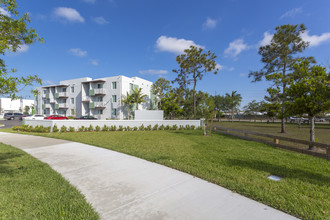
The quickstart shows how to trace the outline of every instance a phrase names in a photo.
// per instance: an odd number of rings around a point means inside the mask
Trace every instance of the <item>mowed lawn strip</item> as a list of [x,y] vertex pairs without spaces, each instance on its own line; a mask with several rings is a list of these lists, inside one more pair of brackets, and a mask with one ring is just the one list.
[[[44,136],[58,138],[80,142],[105,148],[121,152],[171,167],[185,172],[225,187],[233,191],[303,219],[330,219],[330,164],[327,160],[271,147],[264,144],[243,140],[226,135],[214,134],[210,137],[204,137],[201,130],[189,131],[132,131],[98,132],[54,133],[48,134],[37,134]],[[267,179],[270,174],[282,177],[281,181],[277,182]]]
[[0,143],[0,219],[99,219],[98,215],[93,209],[91,205],[87,203],[83,195],[59,174],[50,168],[48,165],[41,162],[19,149],[6,145]]

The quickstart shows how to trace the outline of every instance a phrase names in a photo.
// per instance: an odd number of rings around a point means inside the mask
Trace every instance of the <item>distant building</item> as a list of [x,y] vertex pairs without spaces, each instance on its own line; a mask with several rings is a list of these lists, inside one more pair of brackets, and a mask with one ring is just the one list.
[[0,113],[1,115],[5,113],[12,112],[18,112],[22,113],[25,112],[26,106],[28,106],[28,113],[32,113],[32,108],[34,104],[34,100],[22,99],[11,100],[11,98],[0,98]]
[[123,95],[130,94],[133,89],[142,89],[142,93],[147,95],[146,102],[139,105],[140,110],[153,109],[153,102],[151,101],[154,97],[151,91],[152,82],[136,77],[131,78],[123,76],[114,76],[97,79],[93,79],[88,77],[70,80],[60,81],[59,85],[54,85],[38,87],[39,94],[35,98],[35,105],[39,114],[50,115],[55,114],[78,117],[85,115],[90,115],[100,119],[123,119],[127,118],[127,109],[121,102]]

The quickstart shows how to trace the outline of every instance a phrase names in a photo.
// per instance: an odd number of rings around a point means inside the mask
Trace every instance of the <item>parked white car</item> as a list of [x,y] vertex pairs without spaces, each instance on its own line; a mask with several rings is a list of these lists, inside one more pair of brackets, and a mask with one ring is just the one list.
[[45,120],[44,119],[45,116],[41,115],[30,115],[32,116],[24,117],[24,119],[41,120]]

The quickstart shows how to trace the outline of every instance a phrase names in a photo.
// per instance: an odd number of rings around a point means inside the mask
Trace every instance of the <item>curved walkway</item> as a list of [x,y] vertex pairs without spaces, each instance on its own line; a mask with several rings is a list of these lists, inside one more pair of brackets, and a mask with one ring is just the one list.
[[138,158],[113,151],[89,145],[57,139],[0,132],[0,142],[14,146],[23,150],[40,160],[48,164],[82,192],[100,215],[102,219],[230,219],[261,219],[274,220],[295,218],[282,212],[252,200],[219,186],[170,168]]

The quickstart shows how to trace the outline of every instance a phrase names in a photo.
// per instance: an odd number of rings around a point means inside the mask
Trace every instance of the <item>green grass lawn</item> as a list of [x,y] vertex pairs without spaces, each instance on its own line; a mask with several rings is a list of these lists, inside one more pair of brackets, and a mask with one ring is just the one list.
[[[295,123],[286,123],[286,133],[280,133],[281,129],[281,123],[270,123],[268,124],[264,122],[236,122],[222,121],[220,122],[214,122],[214,126],[218,126],[239,129],[249,131],[254,131],[256,132],[279,136],[289,137],[297,139],[305,140],[309,140],[309,124],[302,124],[302,128],[298,128],[298,125]],[[318,142],[323,143],[330,144],[330,124],[316,124],[315,129],[315,135]]]
[[[330,219],[330,164],[327,160],[274,148],[264,144],[243,140],[226,135],[214,134],[210,137],[202,137],[202,130],[195,131],[164,131],[86,132],[38,134],[44,136],[65,139],[89,144],[125,153],[177,169],[225,187],[233,191],[288,213],[304,219]],[[282,177],[282,181],[276,182],[266,178],[271,174]]]
[[11,146],[5,145],[0,143],[0,219],[99,219],[98,215],[93,209],[85,200],[84,196],[80,194],[78,190],[72,186],[56,172],[47,165],[41,162],[24,152]]

